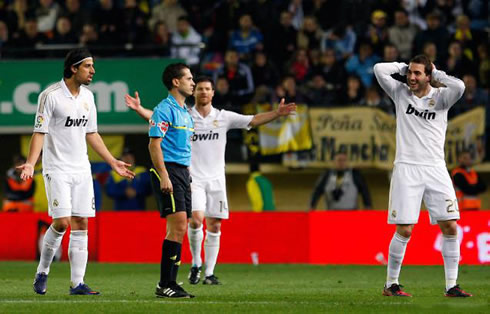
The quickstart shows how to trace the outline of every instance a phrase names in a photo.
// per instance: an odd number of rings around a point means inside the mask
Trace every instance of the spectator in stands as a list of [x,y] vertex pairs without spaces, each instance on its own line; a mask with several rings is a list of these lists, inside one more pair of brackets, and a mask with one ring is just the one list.
[[7,171],[4,183],[4,197],[2,210],[5,212],[33,212],[33,194],[36,186],[32,178],[24,181],[19,177],[22,171],[16,168],[26,162],[25,156],[14,156],[13,161],[13,166]]
[[339,24],[331,30],[327,32],[322,40],[322,51],[329,49],[333,49],[336,53],[336,59],[340,61],[346,60],[351,57],[354,52],[357,37],[355,33],[350,26],[343,24]]
[[358,54],[355,54],[348,59],[345,65],[346,70],[348,73],[355,74],[359,76],[364,86],[367,87],[371,86],[374,77],[373,72],[373,65],[380,61],[380,57],[374,54],[371,45],[367,42],[362,42],[360,45]]
[[287,73],[295,77],[296,82],[300,83],[304,81],[310,69],[310,61],[306,49],[298,49],[288,64]]
[[6,51],[8,49],[10,37],[9,39],[9,30],[7,25],[4,21],[0,20],[0,58],[5,57]]
[[114,210],[118,211],[137,210],[144,210],[146,207],[145,203],[146,199],[151,193],[150,177],[147,168],[140,166],[136,166],[134,153],[130,148],[125,148],[120,159],[125,162],[133,166],[129,169],[135,173],[133,180],[121,176],[112,169],[105,185],[105,189],[108,196],[114,199]]
[[438,57],[438,53],[437,46],[432,42],[426,42],[423,47],[423,54],[427,56],[429,58],[432,63],[436,65],[436,69],[440,67],[440,65]]
[[310,5],[310,7],[306,9],[307,15],[314,16],[320,25],[321,28],[325,30],[333,28],[340,19],[340,9],[341,3],[340,1],[324,0],[314,0]]
[[308,106],[312,107],[316,106],[317,107],[323,106],[324,107],[329,106],[334,104],[335,100],[335,93],[328,89],[327,83],[324,78],[321,74],[315,74],[310,81],[305,84],[305,94],[308,100],[307,102]]
[[27,0],[13,0],[4,12],[4,14],[0,9],[0,19],[4,20],[7,25],[12,39],[19,35],[20,31],[24,29],[28,11],[28,5]]
[[252,67],[251,68],[255,87],[264,86],[269,87],[274,86],[278,83],[279,79],[279,75],[278,71],[273,63],[269,61],[269,59],[265,53],[260,51],[260,52],[255,53],[254,60]]
[[256,29],[253,24],[252,18],[249,14],[245,14],[240,17],[239,22],[239,29],[233,31],[230,36],[229,47],[234,50],[238,52],[241,60],[246,61],[250,61],[254,52],[263,50],[263,36],[260,30]]
[[214,74],[213,80],[216,82],[218,77],[224,77],[228,80],[230,87],[230,93],[239,106],[244,104],[250,100],[253,95],[254,89],[254,85],[252,73],[250,67],[244,63],[239,62],[239,57],[237,52],[233,50],[228,50],[225,55],[225,64],[217,70]]
[[292,17],[291,13],[287,11],[283,11],[280,15],[280,20],[279,25],[268,30],[263,30],[267,33],[266,40],[266,50],[268,55],[275,63],[278,66],[285,64],[292,56],[296,49],[297,33],[296,29],[292,25]]
[[[71,22],[69,18],[65,16],[60,16],[57,20],[56,25],[56,29],[53,37],[50,43],[55,44],[73,44],[78,42],[78,39],[72,30]],[[64,55],[64,52],[61,53]]]
[[146,13],[145,13],[140,9],[136,0],[124,0],[124,7],[121,11],[121,26],[123,37],[123,42],[126,43],[140,44],[145,42],[148,38],[147,19]]
[[172,33],[171,44],[171,58],[181,58],[185,59],[187,64],[193,67],[197,66],[199,63],[199,59],[201,48],[202,38],[200,34],[192,27],[189,20],[187,16],[182,16],[178,18],[177,27],[176,31]]
[[360,78],[356,74],[352,74],[347,77],[346,89],[345,86],[340,93],[338,100],[338,103],[344,105],[360,105],[361,102],[365,94],[364,91],[364,87],[361,82]]
[[278,102],[284,97],[286,103],[293,102],[297,104],[306,104],[307,100],[305,96],[298,88],[294,77],[290,75],[287,75],[281,80],[281,84],[276,87],[275,94],[272,100],[273,103]]
[[39,6],[36,8],[35,13],[38,25],[38,31],[45,34],[49,37],[51,37],[54,30],[56,24],[56,20],[60,11],[60,6],[53,0],[39,0]]
[[75,35],[80,35],[84,25],[90,21],[90,16],[88,11],[80,7],[80,0],[65,0],[65,7],[61,11],[60,15],[68,17],[70,19],[72,26],[72,30],[77,34]]
[[481,210],[481,201],[478,196],[486,190],[486,185],[485,183],[472,167],[473,165],[472,156],[468,150],[463,150],[458,157],[459,166],[454,169],[451,173],[458,201],[458,206],[460,211],[464,211]]
[[370,209],[372,205],[369,191],[364,179],[359,170],[348,167],[348,156],[344,153],[337,153],[335,157],[335,168],[328,170],[318,178],[312,194],[310,204],[310,210],[315,210],[319,199],[324,195],[327,210],[354,210],[358,209],[358,195],[361,194],[363,200],[364,208]]
[[383,49],[383,62],[401,62],[399,52],[395,45],[389,43],[385,45]]
[[479,81],[483,89],[484,88],[489,89],[490,87],[490,59],[488,51],[488,43],[480,43],[477,49],[478,53],[479,66],[478,67],[478,75]]
[[171,35],[165,22],[159,20],[155,25],[153,30],[152,39],[152,43],[154,46],[154,53],[159,56],[165,57],[170,55]]
[[238,113],[242,114],[242,106],[235,100],[233,96],[230,92],[230,86],[228,80],[224,77],[218,77],[216,81],[216,86],[215,93],[213,99],[213,105],[215,108],[229,110]]
[[413,56],[422,52],[424,47],[427,42],[431,42],[435,44],[438,53],[437,58],[439,60],[443,60],[449,41],[449,34],[447,30],[441,23],[441,17],[438,12],[434,12],[427,15],[426,18],[428,28],[425,30],[418,33],[417,34],[414,40],[414,50]]
[[410,23],[407,12],[402,9],[396,10],[394,15],[395,25],[394,25],[388,29],[389,40],[398,50],[400,54],[401,59],[406,60],[410,60],[412,55],[413,47],[413,41],[416,35],[418,30],[416,26]]
[[20,34],[20,35],[14,43],[16,48],[23,49],[16,54],[16,57],[21,58],[26,58],[39,57],[41,53],[34,51],[35,45],[46,43],[48,39],[43,34],[38,32],[38,28],[36,19],[29,17],[26,21],[24,30]]
[[152,15],[149,21],[149,29],[153,29],[155,25],[158,21],[162,21],[166,23],[170,32],[173,33],[177,31],[178,18],[182,16],[188,16],[187,12],[180,4],[178,0],[161,0],[160,4],[157,5],[152,8]]
[[320,64],[312,69],[311,70],[309,76],[313,76],[318,74],[322,75],[326,83],[326,87],[330,92],[331,96],[335,98],[337,93],[342,89],[343,84],[346,80],[346,73],[344,68],[342,64],[336,60],[336,56],[335,52],[331,47],[322,53],[320,60]]
[[426,6],[428,1],[410,0],[404,0],[399,2],[404,10],[408,13],[410,23],[417,26],[420,30],[427,30],[427,23],[425,18],[424,20],[424,16],[427,12]]
[[297,35],[297,43],[298,47],[308,50],[320,49],[320,45],[323,37],[324,37],[324,32],[319,26],[315,17],[313,16],[305,16],[303,24]]
[[365,38],[370,44],[373,49],[374,53],[378,55],[382,55],[383,51],[383,47],[388,43],[388,28],[386,24],[387,15],[384,11],[380,10],[375,10],[371,15],[371,22],[368,26],[367,30],[364,36]]
[[476,71],[475,67],[473,63],[463,52],[462,46],[459,41],[453,41],[449,44],[448,51],[448,57],[442,67],[443,70],[449,75],[457,77],[461,77],[467,73],[475,73]]
[[95,11],[92,19],[95,25],[96,24],[98,28],[98,32],[99,42],[104,45],[108,46],[122,43],[123,34],[122,36],[121,32],[121,24],[122,20],[121,13],[120,9],[114,6],[113,0],[99,0],[99,7]]
[[96,25],[91,23],[84,24],[81,33],[79,37],[79,43],[85,46],[93,49],[95,46],[99,45],[99,36],[98,34]]
[[451,118],[465,112],[475,108],[479,106],[488,106],[489,102],[489,96],[487,91],[477,86],[477,82],[475,77],[471,74],[466,74],[462,77],[465,84],[465,90],[463,95],[453,107],[451,111],[449,111],[449,117]]
[[302,0],[290,0],[288,7],[288,11],[291,13],[292,17],[292,24],[295,29],[298,30],[303,26],[305,15],[304,13]]
[[[476,60],[477,56],[477,47],[480,42],[484,42],[487,36],[478,30],[471,29],[470,26],[471,20],[465,15],[459,15],[456,20],[456,28],[454,33],[452,34],[451,39],[460,42],[463,50],[463,54],[471,61]],[[488,37],[487,40],[488,43]]]
[[374,85],[366,89],[365,96],[361,101],[360,104],[367,107],[373,108],[377,108],[391,115],[395,115],[394,107],[390,101],[386,98],[382,98],[378,87]]

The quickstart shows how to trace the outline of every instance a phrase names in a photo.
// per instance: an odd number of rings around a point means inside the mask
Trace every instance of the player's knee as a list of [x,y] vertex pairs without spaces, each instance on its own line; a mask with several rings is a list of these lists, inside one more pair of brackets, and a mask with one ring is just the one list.
[[406,238],[410,238],[412,234],[412,228],[409,226],[398,226],[396,232],[400,235]]
[[457,222],[455,221],[448,221],[441,224],[440,223],[441,230],[444,235],[457,235]]
[[88,219],[83,217],[72,217],[71,220],[71,225],[73,230],[87,230],[88,228]]
[[211,224],[208,226],[207,225],[207,230],[213,233],[219,233],[221,228],[221,223],[219,222]]
[[198,229],[201,228],[202,224],[202,222],[198,219],[193,217],[193,219],[192,217],[189,223],[189,226],[194,229]]
[[68,218],[62,218],[58,219],[54,219],[52,225],[52,226],[56,231],[61,232],[65,232],[68,227],[70,223]]

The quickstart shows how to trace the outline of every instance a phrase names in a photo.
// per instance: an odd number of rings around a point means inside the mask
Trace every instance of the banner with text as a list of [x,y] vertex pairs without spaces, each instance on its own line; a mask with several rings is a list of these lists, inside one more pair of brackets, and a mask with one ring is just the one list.
[[[396,148],[396,119],[378,109],[362,107],[323,109],[318,108],[310,109],[310,114],[312,134],[315,150],[314,160],[307,166],[320,167],[334,167],[333,161],[337,152],[344,152],[348,154],[351,166],[364,168],[369,167],[384,169],[391,169],[394,161]],[[482,161],[484,149],[485,111],[484,107],[479,107],[456,117],[448,123],[445,148],[446,160],[448,168],[456,166],[458,153],[465,149],[470,149],[476,164]]]
[[[138,91],[144,107],[153,108],[168,94],[161,80],[162,71],[167,65],[176,61],[172,59],[115,59],[101,60],[95,59],[96,72],[93,82],[88,86],[94,93],[98,114],[99,132],[147,132],[147,123],[125,105],[124,96],[128,93],[133,94]],[[4,61],[0,63],[0,133],[31,133],[33,128],[38,96],[46,87],[60,80],[63,75],[63,60],[44,60],[42,61]]]

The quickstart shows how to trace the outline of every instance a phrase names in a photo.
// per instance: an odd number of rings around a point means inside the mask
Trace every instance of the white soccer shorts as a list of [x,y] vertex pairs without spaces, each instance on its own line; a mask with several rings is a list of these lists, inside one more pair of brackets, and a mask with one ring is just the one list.
[[394,166],[391,180],[389,200],[388,219],[388,224],[416,224],[418,221],[422,199],[429,212],[431,224],[437,224],[438,221],[459,220],[460,216],[456,197],[452,182],[447,169],[443,166],[428,166],[398,163]]
[[48,202],[49,215],[53,218],[57,218],[74,216],[81,217],[95,217],[95,202],[92,176],[90,172],[86,173],[67,174],[57,173],[52,174],[46,173],[43,175]]
[[226,190],[226,181],[224,176],[213,180],[197,182],[193,181],[191,184],[192,196],[192,211],[204,211],[204,216],[210,218],[229,219],[229,214]]

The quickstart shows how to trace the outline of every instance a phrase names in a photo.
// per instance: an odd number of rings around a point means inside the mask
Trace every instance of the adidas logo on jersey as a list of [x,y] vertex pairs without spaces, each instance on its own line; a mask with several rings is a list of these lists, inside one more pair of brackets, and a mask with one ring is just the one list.
[[432,120],[435,119],[436,113],[434,112],[430,112],[427,110],[422,111],[422,112],[417,110],[410,104],[409,104],[407,109],[406,114],[413,114],[418,117],[428,120]]
[[84,127],[87,125],[88,121],[88,119],[85,119],[85,115],[84,117],[83,115],[81,119],[73,119],[69,116],[68,116],[65,123],[65,127],[72,127],[72,126],[76,127],[80,126]]
[[191,139],[193,140],[191,141],[211,140],[215,140],[219,139],[219,133],[213,133],[211,130],[209,133],[199,134],[194,134]]

